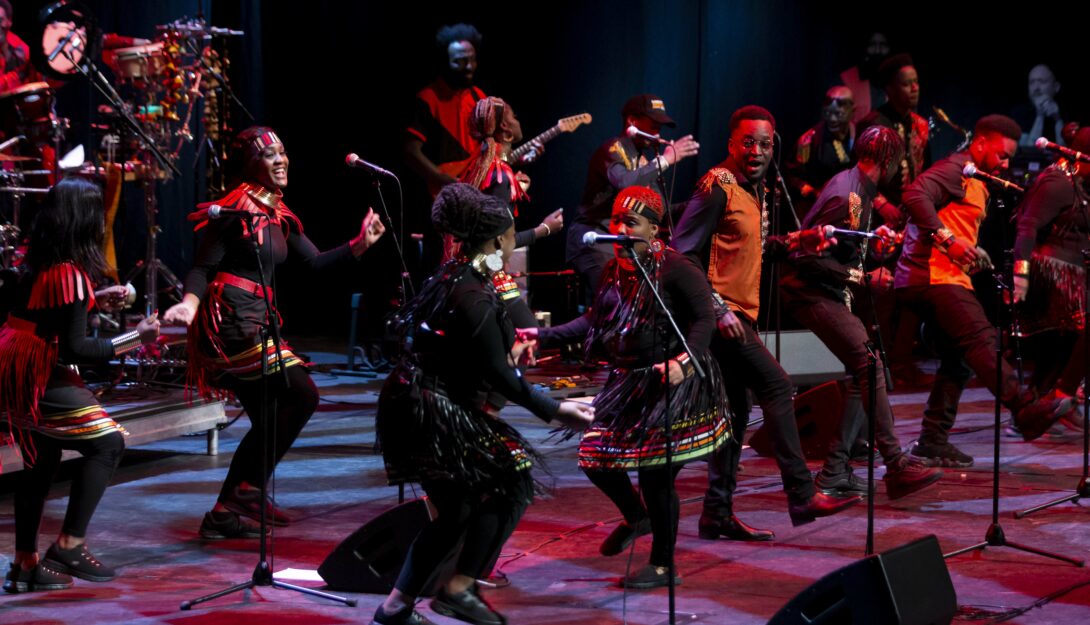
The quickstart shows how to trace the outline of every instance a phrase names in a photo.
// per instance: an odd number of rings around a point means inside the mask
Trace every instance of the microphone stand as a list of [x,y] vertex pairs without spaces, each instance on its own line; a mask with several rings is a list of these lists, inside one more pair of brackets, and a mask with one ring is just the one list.
[[[773,134],[776,139],[775,145],[777,148],[776,157],[769,160],[775,176],[772,206],[770,220],[770,232],[778,234],[780,229],[779,202],[781,196],[785,198],[795,225],[795,230],[801,230],[801,226],[780,168],[778,162],[782,155],[782,142],[777,132]],[[776,340],[775,355],[777,362],[781,362],[782,338],[782,300],[776,287],[778,285],[779,269],[777,263],[773,263],[770,269],[770,294],[774,300],[773,311],[774,309],[775,336]]]
[[[354,377],[373,378],[377,376],[374,366],[370,362],[365,351],[361,348],[362,369],[357,369],[355,361],[357,348],[356,344],[359,302],[361,294],[353,294],[352,305],[352,316],[348,349],[347,364],[344,369],[333,369],[329,373]],[[400,286],[398,290],[398,309],[405,305],[407,293],[415,295],[406,262],[403,247],[404,223],[404,207],[402,202],[402,217],[397,236],[390,236],[393,240],[401,268],[400,279]],[[383,214],[392,231],[395,226],[384,198],[381,185],[381,174],[371,170],[367,170],[371,177],[372,183],[378,197]],[[393,176],[399,190],[399,197],[401,197],[401,183],[397,177]]]
[[[259,550],[259,559],[250,579],[222,590],[190,600],[183,601],[180,605],[180,610],[189,610],[194,606],[236,592],[261,587],[280,588],[334,601],[353,607],[357,606],[357,600],[275,580],[267,556],[272,550],[267,531],[268,527],[267,480],[263,480],[259,486],[261,503]],[[262,417],[274,425],[275,419],[269,408],[269,382],[270,372],[266,350],[270,337],[274,348],[278,373],[285,388],[291,388],[283,362],[281,350],[282,343],[277,313],[272,294],[266,283],[260,244],[258,237],[260,228],[255,226],[256,219],[267,218],[261,214],[250,218],[250,236],[258,269],[258,274],[267,321],[261,325],[260,331],[262,366],[261,370],[262,400]],[[269,446],[270,426],[262,429],[262,459],[263,473],[269,475]],[[275,430],[270,434],[275,441]],[[272,407],[276,407],[275,400]]]
[[[664,430],[666,459],[665,468],[668,478],[667,509],[669,547],[668,578],[668,623],[672,625],[676,624],[676,594],[674,551],[675,535],[676,531],[672,524],[673,514],[672,508],[675,490],[673,475],[672,432],[672,420],[670,412],[669,354],[665,361]],[[656,311],[665,315],[675,335],[688,355],[696,373],[702,380],[706,378],[706,373],[687,343],[671,312],[662,299],[658,289],[640,260],[634,246],[626,246],[629,257],[637,268],[639,274],[653,295],[658,305]]]
[[[991,521],[986,531],[984,541],[943,555],[947,559],[972,551],[982,551],[988,547],[1007,547],[1020,551],[1067,562],[1081,568],[1084,564],[1083,560],[1048,551],[1007,540],[1003,529],[999,522],[999,481],[1001,412],[1002,406],[999,398],[1002,381],[1003,346],[997,336],[995,353],[996,365],[993,436],[993,461],[992,512]],[[1012,294],[1012,289],[998,269],[993,274],[997,290],[995,307],[996,323],[1000,325],[1003,306],[1004,296]]]

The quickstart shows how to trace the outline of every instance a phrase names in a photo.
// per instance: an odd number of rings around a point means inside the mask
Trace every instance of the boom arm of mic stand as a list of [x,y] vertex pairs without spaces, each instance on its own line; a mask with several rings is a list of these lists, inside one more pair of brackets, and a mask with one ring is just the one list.
[[[674,332],[685,351],[688,355],[696,373],[702,379],[706,379],[706,373],[695,355],[690,348],[686,340],[684,335],[680,330],[672,314],[663,301],[659,292],[655,285],[652,281],[646,269],[639,260],[634,246],[626,248],[634,264],[638,269],[642,277],[654,296],[660,308],[666,316]],[[668,364],[666,374],[668,377]]]
[[131,115],[119,96],[91,59],[87,61],[85,68],[84,64],[76,63],[68,52],[64,51],[66,57],[89,81],[94,88],[113,106],[120,116],[129,127],[139,138],[146,148],[153,153],[160,165],[168,169],[176,176],[180,176],[181,172],[174,163],[169,160]]

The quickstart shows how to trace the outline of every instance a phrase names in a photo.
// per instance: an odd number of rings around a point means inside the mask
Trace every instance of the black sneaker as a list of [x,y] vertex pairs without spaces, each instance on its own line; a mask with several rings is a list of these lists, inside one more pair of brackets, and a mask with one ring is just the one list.
[[850,469],[845,473],[831,477],[823,471],[819,472],[814,482],[816,488],[824,494],[840,498],[860,496],[864,497],[874,492],[874,485],[869,490],[866,480],[857,476]]
[[201,538],[211,540],[234,539],[250,539],[261,538],[260,526],[231,511],[218,512],[213,510],[208,512],[204,516],[199,531]]
[[432,610],[439,614],[477,625],[506,625],[506,618],[494,610],[473,588],[454,594],[448,594],[445,589],[441,589],[430,604]]
[[12,594],[43,590],[61,590],[73,587],[72,576],[57,572],[40,562],[34,568],[27,570],[12,562],[3,585],[3,591]]
[[634,525],[630,525],[627,521],[622,521],[610,534],[602,543],[599,550],[601,555],[608,556],[618,555],[628,548],[637,537],[651,533],[651,526],[649,518],[645,517]]
[[965,468],[973,466],[974,458],[965,453],[949,442],[940,444],[918,442],[911,448],[911,454],[927,466],[936,467]]
[[936,482],[944,475],[941,469],[924,466],[921,462],[911,457],[907,454],[902,454],[893,462],[888,464],[883,479],[886,485],[887,496],[891,499],[897,499],[919,491]]
[[434,622],[415,610],[412,606],[408,606],[399,612],[391,614],[386,614],[381,605],[376,610],[371,625],[436,625]]
[[114,570],[97,560],[84,543],[72,549],[61,549],[55,541],[47,550],[43,563],[55,571],[93,582],[105,582],[113,580],[116,575]]
[[[261,490],[244,490],[236,486],[228,497],[220,499],[220,503],[226,508],[234,513],[260,521],[261,509]],[[291,517],[276,506],[272,499],[267,497],[265,501],[266,511],[266,522],[270,525],[281,527],[289,525],[292,521]]]
[[[658,567],[649,563],[645,565],[635,572],[621,579],[619,585],[626,588],[637,589],[648,589],[667,586],[669,583],[669,576],[667,567]],[[681,584],[681,579],[675,569],[674,582],[675,586]]]

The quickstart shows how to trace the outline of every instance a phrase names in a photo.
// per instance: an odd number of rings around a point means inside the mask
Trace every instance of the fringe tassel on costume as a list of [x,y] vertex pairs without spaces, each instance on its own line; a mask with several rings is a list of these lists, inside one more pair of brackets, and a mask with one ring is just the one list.
[[[376,420],[376,432],[381,445],[389,482],[395,484],[433,479],[454,480],[473,486],[486,485],[497,492],[504,492],[517,471],[527,470],[538,457],[528,442],[512,427],[502,420],[452,401],[438,380],[423,373],[414,352],[414,342],[424,339],[419,334],[431,333],[427,340],[444,340],[440,334],[427,327],[445,310],[454,287],[472,271],[466,259],[456,259],[446,263],[439,274],[429,279],[416,297],[403,308],[392,323],[401,336],[402,359],[388,377],[382,392]],[[503,306],[496,301],[498,314],[505,314]]]
[[1019,318],[1022,333],[1028,335],[1050,330],[1062,330],[1076,332],[1082,330],[1084,315],[1083,307],[1085,284],[1084,270],[1081,265],[1062,261],[1050,256],[1034,253],[1031,260],[1030,277],[1030,287],[1026,303],[1021,308]]
[[[0,353],[20,356],[0,358],[0,408],[8,414],[8,430],[12,444],[22,444],[23,449],[31,450],[32,446],[26,445],[31,440],[23,434],[26,424],[37,424],[40,419],[39,402],[44,394],[52,371],[58,360],[58,349],[56,344],[47,342],[34,333],[33,324],[9,316],[8,322],[0,327]],[[27,464],[33,464],[33,451],[25,460]],[[19,327],[23,323],[30,327]]]

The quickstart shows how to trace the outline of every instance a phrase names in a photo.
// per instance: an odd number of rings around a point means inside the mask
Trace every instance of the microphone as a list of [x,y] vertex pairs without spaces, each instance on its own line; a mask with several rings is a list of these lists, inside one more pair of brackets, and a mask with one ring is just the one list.
[[1035,142],[1035,146],[1040,149],[1058,152],[1069,159],[1085,163],[1090,163],[1090,155],[1077,151],[1050,141],[1044,137],[1040,137]]
[[207,215],[209,219],[217,219],[229,217],[238,217],[242,219],[264,218],[268,219],[268,215],[261,213],[257,213],[245,210],[225,208],[219,205],[213,204],[207,209]]
[[355,153],[349,153],[345,159],[345,164],[350,167],[363,169],[378,175],[383,175],[396,178],[394,174],[383,168],[362,159]]
[[630,138],[640,137],[646,140],[658,143],[664,145],[669,145],[670,142],[661,138],[660,136],[647,133],[640,130],[635,125],[629,125],[626,130],[626,135]]
[[632,246],[639,242],[646,243],[645,239],[638,237],[633,237],[626,235],[606,235],[591,231],[584,234],[582,241],[585,246],[590,246],[602,244],[613,244],[627,247]]
[[47,56],[47,62],[52,63],[56,58],[71,41],[74,49],[80,45],[81,41],[78,37],[78,31],[75,29],[71,29],[68,33],[58,44],[51,53]]
[[1024,188],[1014,183],[993,175],[980,171],[973,162],[967,162],[963,168],[962,172],[965,177],[973,177],[987,182],[991,182],[999,185],[1009,190],[1013,190],[1019,192],[1024,192]]
[[871,232],[837,228],[833,227],[832,230],[832,236],[837,237],[864,239],[880,239],[879,235]]

